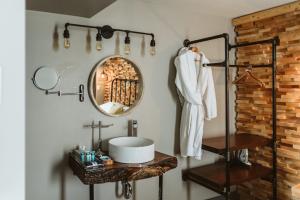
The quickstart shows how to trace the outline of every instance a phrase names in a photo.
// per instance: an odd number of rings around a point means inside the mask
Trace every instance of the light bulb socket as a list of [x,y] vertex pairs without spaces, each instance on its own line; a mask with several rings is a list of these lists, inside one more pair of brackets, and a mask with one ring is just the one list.
[[102,37],[100,31],[98,29],[98,33],[96,35],[96,41],[102,41]]
[[68,29],[66,27],[63,33],[63,37],[66,38],[70,38],[70,34]]
[[130,38],[127,32],[125,39],[125,44],[130,44]]
[[155,40],[153,39],[151,39],[150,44],[151,47],[155,47],[156,43],[155,45]]

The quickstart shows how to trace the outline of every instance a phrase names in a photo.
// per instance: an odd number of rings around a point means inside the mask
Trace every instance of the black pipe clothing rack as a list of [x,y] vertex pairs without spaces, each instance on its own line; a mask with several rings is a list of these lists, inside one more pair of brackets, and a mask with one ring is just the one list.
[[[184,46],[187,47],[193,44],[219,39],[224,39],[225,49],[224,47],[225,58],[223,62],[219,62],[207,64],[207,66],[218,67],[225,67],[225,124],[225,136],[216,138],[204,139],[202,149],[210,151],[225,156],[225,162],[218,162],[213,164],[200,167],[192,168],[183,171],[183,179],[193,181],[213,190],[225,196],[226,200],[231,198],[230,186],[237,185],[250,180],[267,176],[272,174],[272,199],[277,200],[277,151],[276,128],[276,47],[280,42],[278,36],[271,39],[246,43],[242,43],[233,45],[229,44],[229,36],[226,32],[222,34],[213,36],[191,41],[187,40],[184,41]],[[253,68],[264,67],[268,67],[272,68],[272,140],[270,141],[264,137],[248,134],[237,134],[231,135],[230,132],[229,107],[229,67],[249,67],[249,65],[229,65],[229,50],[236,48],[250,46],[259,44],[272,45],[272,63],[268,64],[252,65]],[[254,164],[250,167],[241,166],[241,164],[237,164],[232,161],[231,153],[237,150],[256,147],[270,145],[272,148],[272,170],[257,164]]]

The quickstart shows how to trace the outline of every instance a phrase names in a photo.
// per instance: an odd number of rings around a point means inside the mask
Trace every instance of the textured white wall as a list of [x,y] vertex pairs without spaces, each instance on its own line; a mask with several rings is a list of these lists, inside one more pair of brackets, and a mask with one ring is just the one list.
[[[89,123],[93,120],[100,120],[104,123],[114,123],[114,127],[103,130],[103,137],[108,138],[127,135],[127,120],[137,118],[139,125],[138,135],[153,139],[156,145],[156,150],[173,155],[178,141],[179,113],[176,90],[174,85],[175,69],[173,65],[173,59],[185,38],[195,39],[225,32],[233,33],[229,18],[203,14],[198,7],[184,9],[180,6],[169,4],[153,4],[136,0],[118,1],[117,2],[90,19],[30,11],[27,11],[26,80],[27,135],[26,142],[26,196],[28,200],[59,200],[88,199],[88,187],[83,185],[78,178],[73,175],[66,162],[65,154],[78,144],[84,144],[89,145],[91,140],[91,130],[82,128],[83,124]],[[83,83],[86,87],[89,72],[98,61],[114,53],[115,39],[103,41],[104,50],[98,53],[95,49],[95,32],[92,32],[92,52],[86,52],[86,30],[71,28],[71,47],[68,51],[63,48],[62,27],[65,22],[97,24],[101,25],[108,24],[117,28],[130,29],[156,33],[157,54],[154,58],[148,54],[144,57],[140,57],[140,50],[141,36],[131,35],[132,53],[129,58],[139,65],[144,78],[144,96],[138,107],[129,115],[116,118],[107,117],[100,113],[94,108],[86,94],[84,103],[80,103],[76,96],[58,97],[54,95],[47,96],[33,86],[31,78],[36,68],[42,65],[53,66],[61,70],[68,66],[73,66],[73,69],[65,73],[62,89],[66,91],[72,90],[77,91],[78,84]],[[189,187],[181,178],[181,170],[187,167],[187,160],[178,157],[178,167],[165,175],[164,184],[164,200],[197,200],[215,196],[216,194],[192,182]],[[224,134],[224,78],[223,69],[215,68],[213,72],[217,91],[219,115],[217,119],[206,123],[205,132],[206,137]],[[137,182],[137,190],[136,199],[152,200],[157,198],[158,190],[158,178],[152,178]],[[222,59],[223,47],[221,40],[200,46],[210,59],[215,60]],[[111,200],[115,199],[115,183],[96,185],[96,199]],[[52,37],[55,24],[59,24],[59,50],[52,49]],[[205,152],[203,161],[192,161],[191,166],[199,165],[214,161],[216,156]],[[121,35],[121,41],[123,46],[124,35]],[[147,46],[150,41],[147,37]]]
[[23,0],[2,0],[0,8],[0,26],[2,31],[0,39],[0,66],[2,73],[0,80],[0,99],[0,149],[1,155],[0,186],[0,200],[19,200],[24,199],[25,191],[25,138],[25,87],[24,85],[25,77],[25,6]]

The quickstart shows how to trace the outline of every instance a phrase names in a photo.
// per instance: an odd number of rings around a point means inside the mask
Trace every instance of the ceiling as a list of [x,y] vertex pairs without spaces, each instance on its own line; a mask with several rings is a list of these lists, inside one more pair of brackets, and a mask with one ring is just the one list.
[[[296,1],[294,0],[131,0],[134,1],[138,1],[143,2],[151,6],[159,6],[161,5],[166,6],[170,9],[176,8],[181,8],[189,10],[195,10],[195,8],[199,8],[199,12],[219,16],[223,16],[231,18],[270,8]],[[26,0],[26,5],[28,10],[32,10],[39,11],[62,14],[85,17],[89,18],[93,16],[116,1],[118,0]],[[130,1],[128,0],[122,0],[125,1]]]
[[89,18],[93,16],[97,13],[102,10],[116,1],[117,0],[26,0],[26,9],[31,10],[47,12],[54,13],[69,15],[84,17]]
[[175,7],[180,8],[186,10],[190,10],[192,13],[197,7],[196,11],[205,14],[225,17],[232,18],[263,10],[282,5],[288,3],[295,2],[295,0],[141,0],[149,5],[156,6],[166,6],[170,9]]

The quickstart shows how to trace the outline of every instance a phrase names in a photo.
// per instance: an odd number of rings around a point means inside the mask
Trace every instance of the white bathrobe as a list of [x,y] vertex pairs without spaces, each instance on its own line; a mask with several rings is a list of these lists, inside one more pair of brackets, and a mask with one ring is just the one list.
[[[209,62],[203,53],[198,54],[193,52],[187,48],[182,48],[175,60],[175,64],[177,72],[176,76],[175,83],[180,94],[178,95],[183,97],[182,102],[183,105],[180,128],[180,143],[181,155],[184,157],[190,156],[196,159],[201,159],[202,153],[202,139],[203,135],[204,119],[209,120],[217,116],[216,97],[211,67],[201,67]],[[200,66],[197,66],[195,59],[200,59]]]

